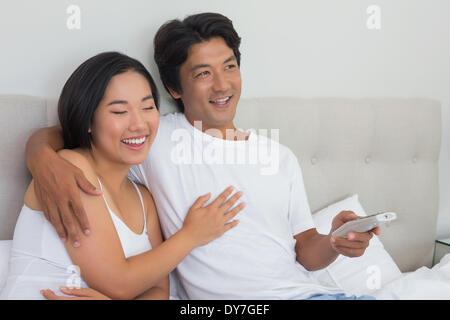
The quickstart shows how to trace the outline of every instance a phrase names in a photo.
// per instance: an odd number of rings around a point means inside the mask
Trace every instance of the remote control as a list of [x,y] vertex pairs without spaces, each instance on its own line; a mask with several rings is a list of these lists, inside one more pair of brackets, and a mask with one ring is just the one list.
[[346,237],[348,233],[353,232],[365,232],[370,230],[376,227],[391,221],[394,221],[397,217],[396,213],[392,212],[383,212],[349,221],[345,223],[340,227],[333,232],[332,235],[334,237]]

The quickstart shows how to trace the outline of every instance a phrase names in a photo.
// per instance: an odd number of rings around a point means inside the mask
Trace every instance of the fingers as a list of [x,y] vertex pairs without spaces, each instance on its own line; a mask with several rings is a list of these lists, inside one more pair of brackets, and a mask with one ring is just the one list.
[[[57,295],[51,290],[50,289],[42,290],[40,292],[46,299],[51,300],[80,300],[91,299],[93,296],[93,290],[89,288],[76,288],[60,287],[60,290],[63,294],[73,296],[71,297]],[[96,297],[99,298],[101,297]]]
[[370,231],[366,232],[351,232],[347,234],[347,240],[361,242],[368,242],[373,236],[372,232]]
[[246,203],[242,202],[230,211],[225,214],[224,217],[225,221],[228,221],[232,219],[245,207],[245,204]]
[[85,235],[89,235],[90,233],[90,228],[88,219],[83,206],[81,200],[79,193],[76,192],[71,198],[74,199],[70,202],[70,206],[73,212],[79,223],[79,224]]
[[68,236],[65,229],[58,209],[54,204],[52,201],[49,205],[49,211],[50,221],[61,239],[64,243],[67,239],[67,235]]
[[236,202],[242,195],[244,193],[241,191],[238,192],[233,195],[233,196],[220,206],[220,207],[222,210],[222,212],[227,212]]
[[341,237],[332,237],[335,239],[339,241],[343,241],[344,240],[348,242],[369,242],[371,238],[372,240],[373,235],[372,231],[369,231],[365,232],[349,232],[345,238]]
[[239,221],[240,220],[235,220],[231,222],[230,222],[226,224],[225,224],[224,228],[224,232],[226,232],[232,228],[236,227],[238,225]]
[[210,199],[211,195],[211,193],[209,193],[204,195],[197,198],[197,199],[191,207],[195,209],[200,208]]
[[377,235],[377,236],[381,234],[381,228],[378,226],[373,229],[369,231],[371,232],[376,235]]
[[75,220],[72,214],[72,211],[68,203],[60,203],[59,208],[60,215],[62,222],[64,225],[66,229],[68,236],[74,247],[79,247],[80,245],[80,239],[77,225]]
[[48,300],[73,300],[73,298],[56,295],[52,290],[48,289],[44,290],[41,290],[40,293]]
[[341,219],[344,223],[348,221],[354,220],[360,217],[357,215],[352,211],[343,211],[341,212],[340,213],[340,217]]
[[94,292],[92,289],[88,288],[76,288],[64,287],[60,287],[60,291],[65,294],[83,298],[84,297],[85,298],[92,297]]
[[365,248],[354,248],[340,247],[336,247],[336,248],[339,252],[341,254],[348,257],[360,257],[364,254],[365,250]]
[[78,186],[86,193],[94,196],[97,195],[97,196],[102,194],[101,190],[98,189],[87,180],[83,173],[79,173],[81,174],[76,175],[75,178]]
[[60,238],[64,240],[69,238],[75,247],[80,245],[79,231],[80,227],[86,235],[89,234],[89,221],[82,205],[79,189],[80,188],[85,192],[92,195],[97,195],[102,194],[85,177],[81,170],[67,161],[57,156],[50,162],[46,163],[46,167],[37,172],[38,177],[34,176],[35,180],[35,190],[38,197],[45,216],[54,227]]
[[368,232],[360,233],[353,232],[348,234],[347,238],[336,238],[332,237],[331,239],[332,245],[338,252],[346,256],[353,257],[357,257],[362,256],[369,245],[369,242],[372,237],[372,233]]
[[230,186],[223,191],[210,205],[212,206],[219,207],[223,204],[230,194],[233,192],[234,188],[231,186]]
[[65,229],[62,223],[58,209],[54,201],[50,199],[47,192],[34,180],[34,186],[36,195],[40,203],[45,216],[48,221],[52,224],[56,231],[59,237],[64,241],[67,239],[67,234]]
[[54,211],[58,213],[51,213],[52,219],[52,223],[59,234],[62,234],[63,229],[75,248],[80,245],[80,238],[79,231],[82,230],[85,235],[90,235],[90,227],[88,219],[81,200],[80,194],[77,189],[67,195],[69,196],[59,196],[60,201],[59,201],[54,205],[52,201],[48,204],[55,207]]
[[344,238],[335,238],[333,242],[335,247],[340,247],[356,249],[361,248],[365,248],[368,246],[369,242],[367,241],[351,241]]

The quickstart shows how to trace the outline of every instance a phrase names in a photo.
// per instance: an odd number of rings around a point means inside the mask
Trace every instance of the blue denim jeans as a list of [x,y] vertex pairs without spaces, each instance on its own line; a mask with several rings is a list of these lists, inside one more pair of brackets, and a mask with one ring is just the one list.
[[376,300],[375,297],[364,295],[358,297],[354,295],[350,296],[346,296],[343,292],[339,294],[317,294],[313,295],[306,299],[304,300]]

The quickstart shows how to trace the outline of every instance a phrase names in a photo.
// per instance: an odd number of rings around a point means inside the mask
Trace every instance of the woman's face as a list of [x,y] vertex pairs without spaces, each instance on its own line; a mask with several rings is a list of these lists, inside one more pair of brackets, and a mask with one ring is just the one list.
[[100,152],[102,156],[113,162],[131,165],[142,163],[146,158],[156,135],[159,123],[159,114],[155,104],[150,86],[146,78],[142,75],[134,71],[129,71],[112,77],[105,91],[104,95],[95,112],[92,125],[90,129],[92,140],[92,150],[98,154]]

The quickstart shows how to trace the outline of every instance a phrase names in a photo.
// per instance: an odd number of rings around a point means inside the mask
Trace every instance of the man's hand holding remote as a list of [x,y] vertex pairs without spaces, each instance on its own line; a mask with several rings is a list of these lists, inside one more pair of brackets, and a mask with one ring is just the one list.
[[370,239],[372,238],[373,234],[379,235],[381,231],[379,227],[376,227],[366,232],[350,232],[347,236],[347,238],[335,237],[332,236],[332,233],[348,221],[361,218],[351,211],[342,211],[333,219],[332,223],[332,227],[329,234],[330,236],[330,243],[333,249],[340,254],[349,257],[359,257],[363,255],[365,251],[369,244]]

